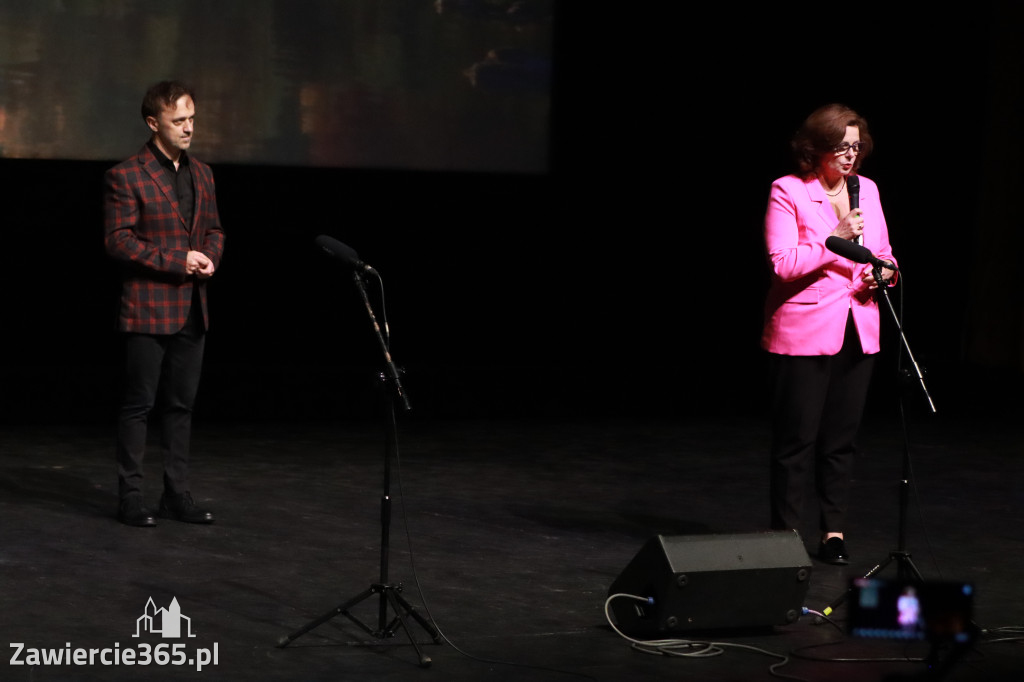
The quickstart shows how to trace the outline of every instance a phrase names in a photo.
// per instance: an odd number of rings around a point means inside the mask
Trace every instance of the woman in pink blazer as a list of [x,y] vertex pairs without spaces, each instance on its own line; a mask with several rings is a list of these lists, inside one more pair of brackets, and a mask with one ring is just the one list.
[[[872,142],[865,119],[844,105],[830,104],[810,114],[791,142],[799,172],[774,181],[765,218],[765,243],[773,275],[766,303],[762,347],[770,353],[772,381],[772,437],[770,478],[771,526],[775,529],[800,529],[808,478],[813,475],[820,509],[820,560],[835,564],[849,563],[843,532],[856,439],[868,391],[874,356],[879,350],[879,311],[875,295],[879,282],[871,265],[860,265],[825,248],[829,236],[858,241],[880,259],[894,263],[876,183],[857,174],[861,163],[871,150]],[[884,286],[894,284],[893,269],[879,269]],[[859,207],[851,208],[851,187],[859,181]]]

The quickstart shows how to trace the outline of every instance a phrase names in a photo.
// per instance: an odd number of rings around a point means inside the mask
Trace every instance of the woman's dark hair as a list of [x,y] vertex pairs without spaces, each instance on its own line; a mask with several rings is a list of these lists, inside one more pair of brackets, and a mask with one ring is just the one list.
[[177,81],[162,81],[149,88],[142,101],[141,112],[144,121],[151,116],[158,118],[160,114],[165,108],[173,107],[179,98],[186,95],[195,101],[194,92],[190,86]]
[[873,145],[866,121],[856,112],[845,105],[834,103],[823,106],[810,114],[793,137],[791,144],[792,150],[798,169],[798,175],[805,178],[814,174],[819,166],[823,155],[834,153],[834,148],[844,140],[847,126],[858,127],[860,135],[860,150],[853,161],[853,172],[857,172],[863,160],[870,154]]

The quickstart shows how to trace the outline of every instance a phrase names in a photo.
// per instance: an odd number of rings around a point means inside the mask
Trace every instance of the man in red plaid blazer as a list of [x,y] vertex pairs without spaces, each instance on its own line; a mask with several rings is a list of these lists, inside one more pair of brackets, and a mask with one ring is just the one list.
[[192,411],[200,376],[208,320],[206,282],[219,267],[225,238],[218,214],[213,176],[209,167],[188,155],[194,130],[195,100],[192,90],[184,84],[167,80],[151,87],[143,99],[142,116],[153,135],[140,152],[106,172],[104,201],[105,249],[121,266],[122,286],[118,324],[124,343],[124,390],[118,418],[117,455],[119,490],[118,520],[133,526],[154,526],[156,517],[143,501],[142,470],[149,414],[159,403],[164,473],[158,516],[194,523],[211,523],[214,515],[198,507],[190,494],[188,467]]

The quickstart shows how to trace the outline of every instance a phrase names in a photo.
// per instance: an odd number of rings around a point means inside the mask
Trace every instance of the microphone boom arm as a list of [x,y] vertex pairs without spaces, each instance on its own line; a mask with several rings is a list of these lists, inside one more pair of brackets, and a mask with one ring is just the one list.
[[398,369],[392,359],[388,345],[383,335],[372,306],[368,297],[361,273],[355,269],[352,274],[354,282],[366,309],[385,361],[386,375],[392,384],[396,395],[402,402],[403,407],[407,411],[411,409],[410,403],[401,383]]

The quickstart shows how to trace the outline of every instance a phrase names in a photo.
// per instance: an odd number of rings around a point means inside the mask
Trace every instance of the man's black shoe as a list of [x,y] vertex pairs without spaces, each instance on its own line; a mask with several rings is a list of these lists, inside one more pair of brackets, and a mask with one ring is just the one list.
[[118,520],[122,523],[130,526],[141,527],[151,527],[156,525],[156,521],[151,510],[147,509],[144,504],[140,495],[131,495],[121,500],[117,516]]
[[188,523],[207,524],[212,523],[214,519],[211,512],[197,507],[190,493],[188,492],[178,495],[169,495],[165,493],[161,498],[158,515],[162,518],[166,518]]

